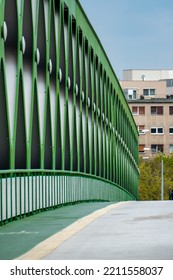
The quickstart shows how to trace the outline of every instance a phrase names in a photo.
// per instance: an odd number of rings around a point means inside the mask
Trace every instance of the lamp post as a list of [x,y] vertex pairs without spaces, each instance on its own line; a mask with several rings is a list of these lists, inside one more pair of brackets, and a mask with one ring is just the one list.
[[156,150],[153,151],[158,154],[158,152],[161,156],[161,200],[164,200],[164,168],[163,155],[160,151]]
[[[161,199],[163,202],[164,198],[164,168],[163,155],[161,155],[161,187],[160,185],[161,189]],[[148,151],[151,149],[149,148],[144,148],[144,151]],[[153,151],[157,154],[161,152],[160,151],[155,150]],[[143,157],[143,159],[148,159],[148,157]]]
[[164,200],[164,171],[163,158],[161,158],[161,200]]

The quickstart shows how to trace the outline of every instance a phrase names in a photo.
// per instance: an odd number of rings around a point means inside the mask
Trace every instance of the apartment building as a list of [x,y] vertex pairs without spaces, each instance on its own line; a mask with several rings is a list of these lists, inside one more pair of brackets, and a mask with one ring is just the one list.
[[146,157],[150,157],[159,152],[166,154],[173,153],[173,70],[123,70],[123,79],[120,83],[127,99],[136,123],[139,133],[139,154]]

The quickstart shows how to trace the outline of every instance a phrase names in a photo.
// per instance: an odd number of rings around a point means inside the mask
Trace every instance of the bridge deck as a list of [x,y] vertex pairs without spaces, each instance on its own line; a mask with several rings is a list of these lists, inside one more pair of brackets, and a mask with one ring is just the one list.
[[[41,241],[49,237],[50,238],[42,242],[26,255],[23,255],[23,259],[35,259],[39,258],[46,259],[138,259],[173,259],[173,240],[172,236],[173,226],[173,201],[158,201],[156,202],[132,202],[115,204],[105,203],[80,204],[61,208],[54,211],[50,211],[19,221],[11,223],[1,228],[1,230],[0,241],[2,248],[0,251],[0,258],[13,258],[20,255]],[[12,239],[9,232],[15,232]],[[85,218],[79,219],[85,215],[89,215]],[[72,226],[68,226],[77,220]],[[95,211],[92,215],[87,214]],[[101,210],[94,211],[101,208]]]
[[55,250],[43,259],[113,259],[138,259],[146,259],[150,260],[152,259],[159,260],[157,259],[173,260],[173,240],[172,236],[173,228],[173,202],[169,201],[163,202],[132,202],[122,205],[118,208],[114,208],[105,214],[63,243]]
[[66,227],[73,223],[77,220],[103,207],[110,205],[112,203],[106,202],[99,202],[95,203],[91,202],[89,203],[83,203],[66,206],[52,210],[40,213],[26,218],[11,222],[10,223],[0,227],[0,247],[1,245],[0,254],[0,259],[13,259],[23,254],[42,241],[46,239]]

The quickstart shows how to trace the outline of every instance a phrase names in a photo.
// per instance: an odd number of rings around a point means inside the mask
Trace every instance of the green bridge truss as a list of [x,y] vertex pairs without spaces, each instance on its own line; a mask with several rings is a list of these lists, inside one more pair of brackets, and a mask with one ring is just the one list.
[[100,200],[117,201],[138,199],[138,133],[132,116],[116,76],[104,50],[94,30],[77,0],[0,0],[0,223],[24,215],[70,202],[92,200]]

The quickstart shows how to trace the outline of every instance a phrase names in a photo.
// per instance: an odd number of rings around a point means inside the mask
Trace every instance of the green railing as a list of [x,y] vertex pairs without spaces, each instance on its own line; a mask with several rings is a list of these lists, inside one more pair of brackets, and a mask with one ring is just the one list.
[[135,198],[133,195],[125,190],[109,181],[93,176],[88,176],[82,173],[66,172],[57,172],[50,170],[32,170],[28,171],[20,170],[16,170],[8,173],[4,172],[0,178],[0,224],[17,218],[26,216],[41,211],[54,208],[66,204],[87,201],[119,201],[134,200]]
[[[10,219],[9,213],[16,211],[9,206],[8,195],[15,195],[16,188],[18,195],[9,199],[24,206],[24,202],[18,198],[22,197],[27,200],[23,193],[27,193],[26,185],[23,180],[29,180],[30,189],[33,181],[33,188],[40,190],[39,181],[40,176],[47,178],[50,173],[50,181],[55,177],[68,181],[74,177],[77,183],[81,186],[80,180],[90,180],[91,186],[95,189],[96,181],[100,184],[114,189],[110,200],[124,200],[123,192],[131,194],[133,198],[137,198],[138,178],[138,134],[134,120],[119,83],[106,54],[94,30],[86,16],[79,2],[74,0],[0,0],[0,133],[0,164],[1,186],[1,219]],[[115,196],[116,190],[121,193],[118,199]],[[60,174],[64,171],[68,179]],[[28,205],[36,204],[31,200]],[[106,201],[108,196],[106,190],[105,195]],[[76,193],[80,190],[76,185]],[[18,193],[21,187],[22,194]],[[30,212],[29,208],[25,205],[26,209]],[[102,194],[98,199],[103,199]],[[79,199],[85,200],[85,196]],[[93,199],[92,195],[87,199]],[[63,204],[69,201],[63,200]],[[17,211],[15,215],[21,215]],[[77,200],[78,194],[74,195]]]

